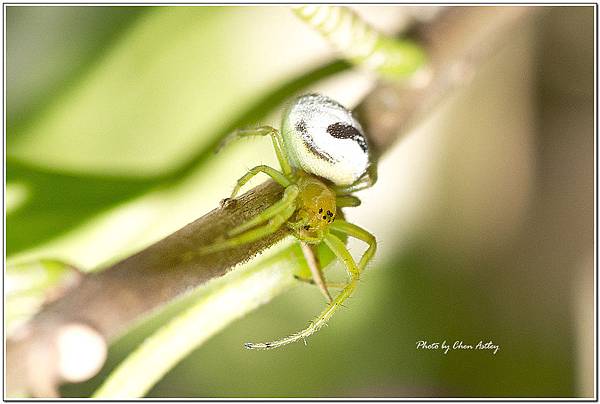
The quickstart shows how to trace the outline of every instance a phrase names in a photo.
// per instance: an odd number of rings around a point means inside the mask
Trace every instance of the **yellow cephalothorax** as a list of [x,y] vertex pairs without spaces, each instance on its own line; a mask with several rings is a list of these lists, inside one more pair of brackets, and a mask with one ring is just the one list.
[[[314,176],[302,172],[296,184],[299,190],[297,205],[298,209],[295,217],[289,223],[290,227],[294,230],[298,238],[302,239],[309,243],[321,243],[323,233],[335,219],[336,213],[336,195],[323,181]],[[302,223],[302,226],[294,226],[294,223]]]
[[[284,188],[283,198],[251,219],[226,233],[227,238],[199,248],[197,253],[205,255],[224,250],[260,239],[273,233],[283,226],[288,226],[301,244],[315,283],[319,286],[329,303],[326,309],[304,330],[276,341],[264,343],[246,343],[245,347],[251,349],[271,349],[307,338],[326,324],[335,311],[352,293],[356,287],[361,273],[376,252],[376,242],[374,236],[360,227],[336,217],[338,208],[360,206],[360,200],[351,193],[372,186],[376,180],[377,170],[362,128],[351,112],[330,98],[317,94],[309,94],[297,98],[285,111],[282,122],[282,132],[268,126],[236,131],[226,141],[234,138],[253,136],[270,136],[282,171],[264,165],[256,166],[239,179],[231,194],[231,198],[235,197],[242,186],[258,173],[265,173]],[[350,278],[336,297],[332,298],[323,274],[310,244],[315,245],[324,243],[344,265]],[[357,263],[347,249],[344,242],[329,230],[356,238],[368,244],[368,248]]]

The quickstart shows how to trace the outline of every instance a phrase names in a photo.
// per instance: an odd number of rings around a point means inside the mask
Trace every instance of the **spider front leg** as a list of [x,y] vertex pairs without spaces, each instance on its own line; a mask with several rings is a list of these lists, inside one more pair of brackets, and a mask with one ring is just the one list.
[[259,165],[249,170],[245,175],[238,179],[237,183],[232,192],[230,198],[233,199],[237,194],[243,185],[247,183],[250,179],[259,173],[264,173],[268,175],[283,187],[286,188],[291,184],[290,180],[282,173],[277,170],[265,165]]
[[299,192],[297,185],[290,185],[285,190],[282,199],[251,219],[227,232],[228,237],[237,235],[242,233],[269,220],[273,217],[286,209],[290,206],[294,205]]
[[361,273],[374,254],[376,249],[376,242],[375,237],[362,228],[344,221],[340,220],[332,223],[331,228],[357,238],[368,243],[368,248],[363,255],[358,265],[357,265],[344,244],[339,238],[330,233],[325,235],[324,241],[333,252],[344,264],[347,270],[350,275],[350,279],[344,288],[319,316],[305,329],[297,333],[282,339],[276,341],[265,343],[246,343],[245,347],[249,349],[270,349],[279,347],[308,337],[317,331],[327,323],[336,310],[352,293],[356,287]]
[[[203,255],[224,250],[240,245],[252,242],[274,233],[292,216],[296,209],[296,197],[298,190],[294,184],[287,188],[282,199],[249,221],[233,229],[230,233],[236,234],[234,237],[205,246],[198,249],[197,253]],[[251,230],[247,230],[257,225],[269,221],[264,225]]]
[[283,174],[287,177],[291,176],[292,170],[290,163],[284,150],[284,142],[281,133],[276,129],[270,126],[260,126],[260,127],[245,129],[238,129],[233,132],[224,139],[218,149],[219,150],[233,140],[237,138],[256,136],[271,136],[275,152]]

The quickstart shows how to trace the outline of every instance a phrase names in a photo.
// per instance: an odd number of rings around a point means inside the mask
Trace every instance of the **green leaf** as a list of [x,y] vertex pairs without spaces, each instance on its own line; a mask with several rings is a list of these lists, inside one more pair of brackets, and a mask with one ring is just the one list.
[[148,180],[141,180],[104,176],[80,176],[60,173],[29,166],[8,158],[6,177],[7,185],[18,184],[25,192],[22,202],[7,213],[6,238],[7,236],[6,252],[8,256],[37,245],[62,234],[89,218],[123,201],[149,189],[153,182]]
[[268,90],[287,80],[297,72],[303,72],[319,62],[310,46],[290,46],[287,33],[290,23],[300,24],[286,8],[232,7],[155,7],[136,23],[101,61],[67,93],[53,101],[51,105],[8,145],[8,155],[40,166],[65,169],[77,172],[126,175],[140,177],[160,175],[177,167],[193,155],[195,151],[210,144],[215,134],[222,130]]
[[[7,196],[11,204],[7,214],[7,255],[11,257],[40,249],[46,254],[82,262],[73,256],[74,244],[68,240],[59,246],[54,241],[79,232],[78,239],[85,240],[84,234],[99,230],[94,218],[109,216],[108,221],[122,220],[111,213],[128,204],[130,211],[146,206],[144,196],[150,195],[173,206],[184,204],[191,195],[179,191],[181,183],[192,189],[190,182],[203,176],[203,168],[220,138],[235,128],[258,122],[296,92],[317,81],[348,68],[345,62],[315,63],[311,46],[296,46],[294,51],[301,61],[283,58],[264,63],[266,54],[290,53],[284,34],[278,37],[264,31],[265,23],[273,30],[289,31],[289,22],[300,24],[285,8],[236,8],[178,7],[174,8],[148,8],[111,48],[99,53],[97,63],[86,73],[78,77],[37,116],[32,116],[9,137],[7,147]],[[144,217],[144,226],[138,226],[142,235],[154,220],[165,220],[164,212],[160,209]],[[109,259],[115,250],[104,250],[92,236],[87,244],[95,243],[103,260]],[[203,212],[190,209],[187,222]],[[261,39],[248,44],[239,41],[239,37]],[[203,192],[204,200],[215,192],[211,189]]]
[[144,7],[102,7],[6,6],[6,77],[6,89],[7,109],[6,113],[7,135],[10,142],[14,136],[25,131],[27,125],[58,97],[65,93],[93,68],[95,63],[107,52],[111,50],[113,45],[128,28],[139,18],[151,8]]

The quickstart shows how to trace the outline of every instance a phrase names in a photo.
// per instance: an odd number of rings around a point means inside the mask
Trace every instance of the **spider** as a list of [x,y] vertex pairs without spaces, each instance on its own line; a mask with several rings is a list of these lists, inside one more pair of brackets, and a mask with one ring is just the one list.
[[[325,325],[335,311],[355,290],[361,273],[375,253],[377,244],[374,236],[359,226],[337,218],[337,208],[359,206],[361,201],[351,193],[373,186],[376,180],[376,167],[361,126],[348,110],[332,99],[320,94],[309,94],[298,97],[284,112],[281,132],[270,126],[236,130],[226,139],[224,144],[233,139],[254,136],[271,136],[281,171],[265,165],[255,166],[239,179],[230,196],[234,199],[242,186],[258,173],[267,174],[285,189],[281,199],[253,218],[226,233],[228,238],[200,248],[201,255],[224,250],[262,238],[275,232],[282,226],[287,226],[300,243],[312,275],[313,280],[299,279],[318,285],[328,301],[328,306],[307,328],[289,336],[272,342],[243,344],[247,349],[270,349],[282,346],[308,337]],[[326,283],[313,248],[323,242],[346,267],[349,279],[334,300],[327,288],[341,286]],[[362,240],[368,247],[357,264],[340,238],[332,234],[331,230]]]

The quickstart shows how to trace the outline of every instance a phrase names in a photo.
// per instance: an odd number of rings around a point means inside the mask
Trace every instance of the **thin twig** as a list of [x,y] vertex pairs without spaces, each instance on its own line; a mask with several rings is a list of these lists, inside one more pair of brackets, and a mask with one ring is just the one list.
[[[207,244],[226,229],[245,221],[276,201],[281,196],[281,187],[271,182],[267,182],[242,196],[238,202],[215,210],[144,250],[96,274],[86,275],[79,286],[60,299],[47,306],[30,321],[25,331],[6,341],[7,393],[27,390],[37,396],[57,395],[57,386],[66,379],[60,368],[62,352],[57,341],[61,332],[67,325],[78,324],[88,327],[105,341],[110,341],[129,328],[132,323],[185,292],[225,273],[239,263],[247,260],[286,235],[285,230],[259,241],[205,257],[196,256],[186,261],[182,257],[199,246]],[[356,111],[380,157],[402,135],[425,115],[454,87],[465,84],[485,59],[510,37],[518,23],[534,9],[529,7],[456,7],[416,29],[417,40],[425,46],[431,64],[428,77],[422,77],[420,83],[401,86],[390,83],[379,84],[364,100]]]

